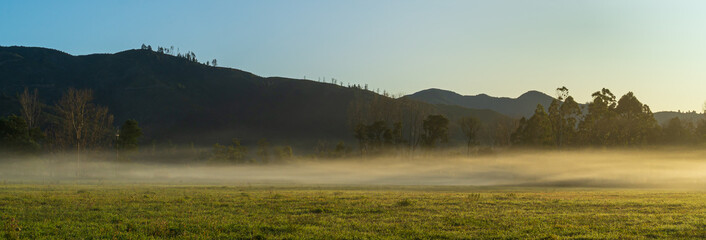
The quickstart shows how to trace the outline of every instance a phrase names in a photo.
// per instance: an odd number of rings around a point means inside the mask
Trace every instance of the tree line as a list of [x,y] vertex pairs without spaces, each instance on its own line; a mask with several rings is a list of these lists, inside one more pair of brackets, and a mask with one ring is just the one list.
[[486,139],[484,145],[523,148],[629,147],[651,145],[692,145],[706,142],[706,118],[701,119],[695,124],[675,117],[663,126],[659,125],[648,105],[641,103],[631,91],[618,99],[609,89],[603,89],[592,94],[592,101],[583,105],[576,102],[566,87],[557,88],[557,96],[548,107],[538,104],[534,114],[528,118],[523,117],[516,122],[498,122],[485,124],[473,116],[466,116],[453,123],[445,116],[437,113],[423,104],[405,99],[391,99],[377,96],[352,104],[350,114],[353,135],[357,141],[360,154],[379,153],[388,150],[406,148],[412,151],[418,147],[432,150],[442,143],[448,143],[450,124],[455,124],[455,130],[460,132],[469,153],[471,149],[482,144],[480,138]]
[[542,105],[538,105],[533,116],[528,119],[524,118],[520,119],[519,126],[512,135],[512,143],[519,146],[536,147],[554,147],[558,148],[591,146],[596,147],[625,147],[651,145],[672,145],[695,144],[706,141],[706,119],[702,119],[695,125],[675,117],[663,126],[659,125],[648,105],[641,103],[632,92],[628,92],[617,100],[615,95],[608,89],[603,89],[592,94],[592,101],[581,108],[568,93],[568,89],[564,87],[557,89],[559,97],[555,98],[546,111]]
[[[156,51],[157,53],[170,55],[187,60],[187,61],[196,63],[200,63],[196,57],[196,53],[189,51],[186,53],[181,53],[177,47],[176,51],[174,46],[168,47],[170,48],[158,46]],[[217,67],[217,58],[212,60],[203,62],[204,65],[209,66]],[[142,44],[140,50],[154,51],[151,45]]]
[[89,89],[78,89],[70,88],[65,91],[57,102],[52,105],[46,105],[40,101],[38,90],[30,91],[26,89],[17,96],[20,106],[20,114],[0,117],[0,151],[7,153],[22,155],[44,152],[63,152],[68,151],[75,152],[77,163],[80,163],[82,153],[88,151],[111,149],[124,150],[128,151],[138,149],[138,140],[142,135],[142,131],[136,120],[127,120],[119,126],[113,126],[114,118],[107,108],[93,103],[93,91]]
[[[314,148],[312,157],[332,158],[383,153],[392,150],[413,152],[418,149],[436,149],[440,147],[462,145],[451,141],[450,137],[452,133],[462,137],[463,144],[470,154],[472,149],[482,145],[527,148],[625,147],[651,145],[686,145],[706,142],[706,118],[694,123],[675,118],[660,127],[648,106],[640,102],[631,91],[618,99],[609,89],[603,89],[592,94],[592,101],[583,105],[577,103],[566,88],[557,88],[557,96],[546,109],[540,103],[531,117],[512,121],[499,120],[491,123],[484,123],[474,116],[466,116],[452,121],[429,105],[404,98],[395,99],[379,95],[360,94],[349,106],[348,113],[352,136],[357,143],[357,152],[343,142],[335,144],[320,141]],[[65,91],[59,100],[52,105],[41,103],[37,89],[30,91],[26,89],[17,96],[20,107],[19,115],[0,117],[0,151],[21,154],[45,152],[75,152],[77,164],[81,161],[83,152],[110,149],[130,151],[138,148],[138,140],[143,134],[136,120],[127,120],[119,126],[114,126],[114,118],[107,108],[93,103],[93,94],[91,90],[70,88]],[[215,144],[211,152],[199,158],[233,163],[268,162],[292,158],[293,154],[290,146],[271,147],[267,140],[261,139],[252,152],[237,139],[228,145]]]

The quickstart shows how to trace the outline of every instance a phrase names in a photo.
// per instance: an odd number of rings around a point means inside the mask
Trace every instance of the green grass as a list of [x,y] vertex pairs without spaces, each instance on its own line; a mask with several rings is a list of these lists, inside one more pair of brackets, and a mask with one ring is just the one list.
[[654,190],[558,189],[419,187],[291,187],[110,185],[0,185],[0,238],[38,239],[45,238],[74,239],[139,239],[162,238],[213,239],[479,239],[571,238],[580,239],[706,238],[706,193],[701,192]]

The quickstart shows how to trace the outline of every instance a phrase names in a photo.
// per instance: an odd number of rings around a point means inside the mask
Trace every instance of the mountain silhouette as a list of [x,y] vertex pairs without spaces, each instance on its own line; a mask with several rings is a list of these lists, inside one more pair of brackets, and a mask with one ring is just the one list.
[[[240,138],[244,144],[252,144],[261,138],[266,138],[272,142],[297,146],[309,146],[321,140],[354,142],[348,111],[351,103],[357,100],[383,97],[371,91],[315,81],[274,77],[262,77],[237,69],[209,66],[183,58],[147,50],[129,50],[112,54],[96,54],[76,56],[52,49],[33,47],[0,47],[0,116],[19,113],[19,106],[16,96],[25,89],[38,89],[41,101],[47,105],[47,111],[52,112],[51,107],[67,88],[93,89],[96,104],[107,106],[116,119],[115,126],[127,119],[136,119],[146,134],[143,142],[213,144],[217,142],[229,144],[232,138]],[[445,114],[452,120],[465,116],[475,116],[485,122],[508,118],[496,112],[440,105],[428,105],[436,112]]]
[[546,109],[550,104],[554,98],[538,91],[528,91],[517,98],[497,97],[492,97],[485,94],[481,94],[473,96],[464,96],[451,91],[431,88],[404,97],[433,104],[455,105],[475,109],[489,109],[505,115],[517,118],[524,117],[531,117],[536,109],[537,104],[542,104]]

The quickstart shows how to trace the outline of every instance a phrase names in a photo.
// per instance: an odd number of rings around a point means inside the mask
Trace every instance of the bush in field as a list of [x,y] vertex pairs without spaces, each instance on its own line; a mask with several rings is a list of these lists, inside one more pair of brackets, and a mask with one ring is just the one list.
[[345,145],[345,143],[341,141],[334,146],[330,145],[325,141],[319,141],[316,146],[314,150],[315,154],[313,155],[318,158],[342,158],[347,156],[351,153],[351,149]]
[[246,158],[248,153],[248,149],[240,144],[240,140],[236,139],[232,139],[232,145],[228,146],[217,144],[214,145],[211,160],[225,162],[241,163],[246,162]]
[[278,159],[283,160],[287,160],[292,158],[293,156],[293,152],[291,146],[284,146],[277,149],[277,155]]
[[40,147],[38,141],[44,136],[38,128],[34,128],[30,129],[23,118],[13,115],[12,116],[0,118],[0,150],[3,150],[13,152],[21,152],[25,153],[38,151]]

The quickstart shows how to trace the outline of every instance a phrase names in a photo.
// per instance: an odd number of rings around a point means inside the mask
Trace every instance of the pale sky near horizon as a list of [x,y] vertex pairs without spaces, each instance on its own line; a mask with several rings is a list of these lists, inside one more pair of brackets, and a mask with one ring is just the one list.
[[72,54],[111,53],[137,48],[143,43],[155,46],[176,46],[183,52],[194,51],[200,61],[216,58],[220,66],[236,68],[262,76],[276,76],[313,79],[333,77],[346,83],[367,84],[373,89],[384,89],[389,92],[410,94],[427,88],[441,88],[467,95],[485,94],[503,97],[516,97],[529,90],[537,90],[552,95],[557,87],[566,86],[579,102],[589,102],[591,93],[606,87],[619,97],[630,90],[654,111],[676,110],[701,112],[706,98],[706,1],[601,0],[591,1],[524,1],[520,0],[456,1],[375,1],[367,0],[345,1],[330,0],[312,1],[147,1],[134,0],[112,1],[47,1],[5,0],[0,5],[0,45],[38,46],[57,49]]

